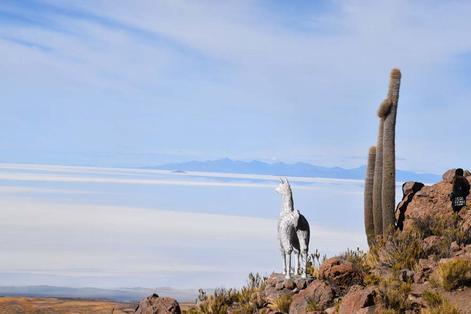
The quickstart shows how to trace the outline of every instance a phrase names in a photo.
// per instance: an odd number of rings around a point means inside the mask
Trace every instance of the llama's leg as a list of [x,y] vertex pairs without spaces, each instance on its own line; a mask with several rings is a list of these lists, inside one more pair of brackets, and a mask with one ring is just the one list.
[[298,252],[296,252],[296,257],[295,268],[294,273],[295,275],[299,275],[300,263],[300,253]]
[[286,279],[290,279],[291,277],[291,252],[285,252],[285,256],[286,270],[285,277]]
[[303,265],[302,278],[307,278],[307,250],[302,252]]
[[287,271],[286,272],[287,268],[286,261],[285,253],[282,249],[281,251],[281,255],[283,263],[283,274],[286,275]]

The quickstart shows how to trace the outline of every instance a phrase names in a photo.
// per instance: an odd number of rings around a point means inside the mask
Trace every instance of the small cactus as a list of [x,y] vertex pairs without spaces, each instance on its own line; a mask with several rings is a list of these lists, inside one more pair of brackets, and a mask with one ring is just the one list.
[[375,167],[376,151],[376,147],[372,146],[369,150],[368,157],[367,170],[365,180],[364,203],[364,217],[365,231],[367,238],[368,244],[370,248],[374,241],[375,235],[375,231],[373,217],[373,182]]

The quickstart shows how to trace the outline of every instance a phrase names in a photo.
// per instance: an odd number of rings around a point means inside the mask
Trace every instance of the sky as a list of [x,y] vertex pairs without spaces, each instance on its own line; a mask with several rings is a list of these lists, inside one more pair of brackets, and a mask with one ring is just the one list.
[[390,69],[399,67],[403,74],[397,125],[397,145],[398,167],[402,169],[440,173],[451,167],[466,167],[471,148],[464,140],[466,117],[471,115],[471,80],[469,74],[471,70],[471,3],[467,1],[256,1],[137,1],[85,0],[67,1],[45,0],[24,1],[2,0],[0,4],[0,126],[0,161],[117,166],[138,166],[196,159],[200,160],[222,158],[295,162],[304,161],[326,166],[356,167],[365,163],[368,148],[375,143],[377,125],[376,110],[386,94]]

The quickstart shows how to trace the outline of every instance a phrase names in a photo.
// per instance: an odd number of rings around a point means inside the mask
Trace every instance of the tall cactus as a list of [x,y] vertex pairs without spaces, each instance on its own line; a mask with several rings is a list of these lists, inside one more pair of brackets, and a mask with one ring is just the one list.
[[383,169],[383,144],[384,122],[385,117],[389,110],[389,106],[390,102],[386,98],[381,104],[378,110],[379,124],[377,139],[376,154],[375,166],[373,184],[373,215],[374,223],[375,235],[383,235],[383,225],[382,202],[382,191]]
[[401,73],[399,69],[393,69],[391,72],[388,94],[388,98],[390,105],[384,120],[383,145],[383,173],[382,188],[383,234],[387,235],[390,228],[394,223],[395,197],[395,131],[397,111],[400,85]]
[[365,231],[367,238],[368,244],[370,247],[374,243],[375,235],[375,231],[373,217],[373,182],[375,166],[376,156],[376,147],[372,146],[369,150],[368,156],[367,169],[365,180],[364,201],[364,219]]

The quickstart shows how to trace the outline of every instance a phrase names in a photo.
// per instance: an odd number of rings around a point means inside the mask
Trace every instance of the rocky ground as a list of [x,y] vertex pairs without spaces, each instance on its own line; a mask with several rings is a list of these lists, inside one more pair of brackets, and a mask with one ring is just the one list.
[[117,314],[134,313],[136,305],[127,303],[121,303],[108,301],[92,300],[78,300],[70,299],[48,298],[9,297],[0,297],[0,313],[5,314],[25,314],[29,313],[54,314],[77,313],[99,313],[108,314],[112,313]]
[[[310,267],[309,272],[313,276],[306,280],[297,276],[287,280],[280,274],[274,274],[262,280],[252,278],[242,290],[221,290],[210,296],[203,295],[197,306],[184,312],[191,313],[337,313],[343,314],[360,313],[471,313],[471,231],[471,206],[463,208],[459,214],[453,214],[449,197],[454,170],[450,170],[443,175],[443,181],[428,187],[412,182],[407,184],[404,189],[406,196],[400,206],[402,213],[398,211],[396,218],[400,220],[404,230],[398,230],[387,239],[378,238],[376,244],[366,253],[359,251],[349,251],[342,255],[325,260],[319,267]],[[466,177],[471,183],[471,176]]]

